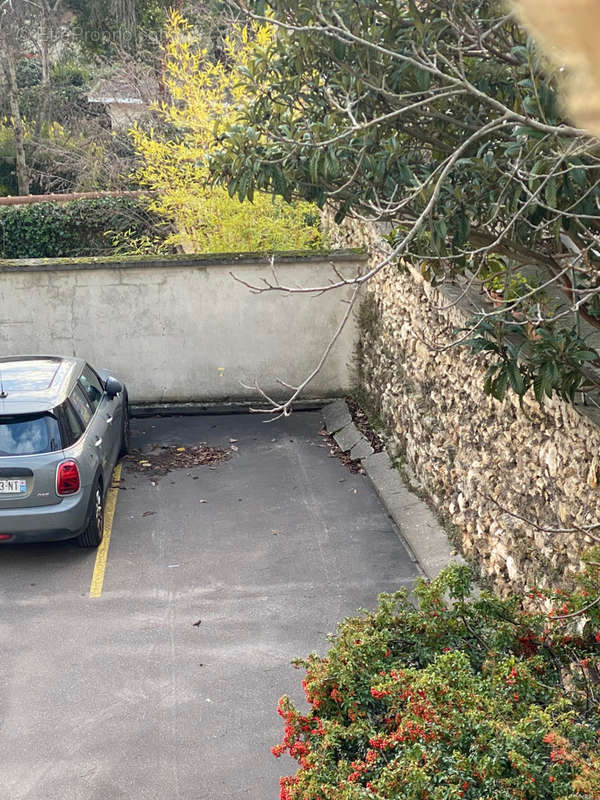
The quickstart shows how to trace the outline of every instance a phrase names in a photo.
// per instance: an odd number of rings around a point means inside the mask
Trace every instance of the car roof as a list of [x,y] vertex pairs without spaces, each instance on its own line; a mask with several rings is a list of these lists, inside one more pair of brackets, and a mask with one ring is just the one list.
[[68,395],[79,377],[86,362],[82,359],[73,357],[47,356],[16,356],[0,358],[0,414],[20,414],[37,413],[51,410],[62,403]]

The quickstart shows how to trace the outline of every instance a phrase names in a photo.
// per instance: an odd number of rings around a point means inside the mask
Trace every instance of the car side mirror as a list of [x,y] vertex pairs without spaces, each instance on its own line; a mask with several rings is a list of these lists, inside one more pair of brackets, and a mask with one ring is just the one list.
[[113,398],[121,392],[123,391],[123,387],[121,383],[114,377],[111,376],[106,379],[105,384],[105,391],[109,399]]

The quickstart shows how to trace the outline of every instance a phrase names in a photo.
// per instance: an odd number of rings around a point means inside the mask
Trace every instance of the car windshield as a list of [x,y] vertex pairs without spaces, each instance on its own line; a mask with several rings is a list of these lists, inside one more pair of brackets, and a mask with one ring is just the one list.
[[36,454],[55,451],[61,448],[59,428],[56,418],[49,414],[37,414],[39,415],[16,416],[0,416],[0,456]]

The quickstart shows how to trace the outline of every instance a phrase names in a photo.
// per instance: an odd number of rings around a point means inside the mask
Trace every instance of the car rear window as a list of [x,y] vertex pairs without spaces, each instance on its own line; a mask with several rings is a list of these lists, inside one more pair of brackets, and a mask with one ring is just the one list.
[[0,456],[36,454],[61,450],[59,427],[56,418],[49,414],[37,414],[39,415],[4,416],[0,417]]

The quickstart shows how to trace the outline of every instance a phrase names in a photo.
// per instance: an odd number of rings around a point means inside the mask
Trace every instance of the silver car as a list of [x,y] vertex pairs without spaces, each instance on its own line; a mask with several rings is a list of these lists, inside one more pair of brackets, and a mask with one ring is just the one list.
[[81,547],[96,547],[103,539],[104,505],[114,466],[128,448],[129,422],[127,391],[122,383],[105,370],[95,371],[83,359],[46,356],[0,358],[0,543],[35,542],[76,538]]

